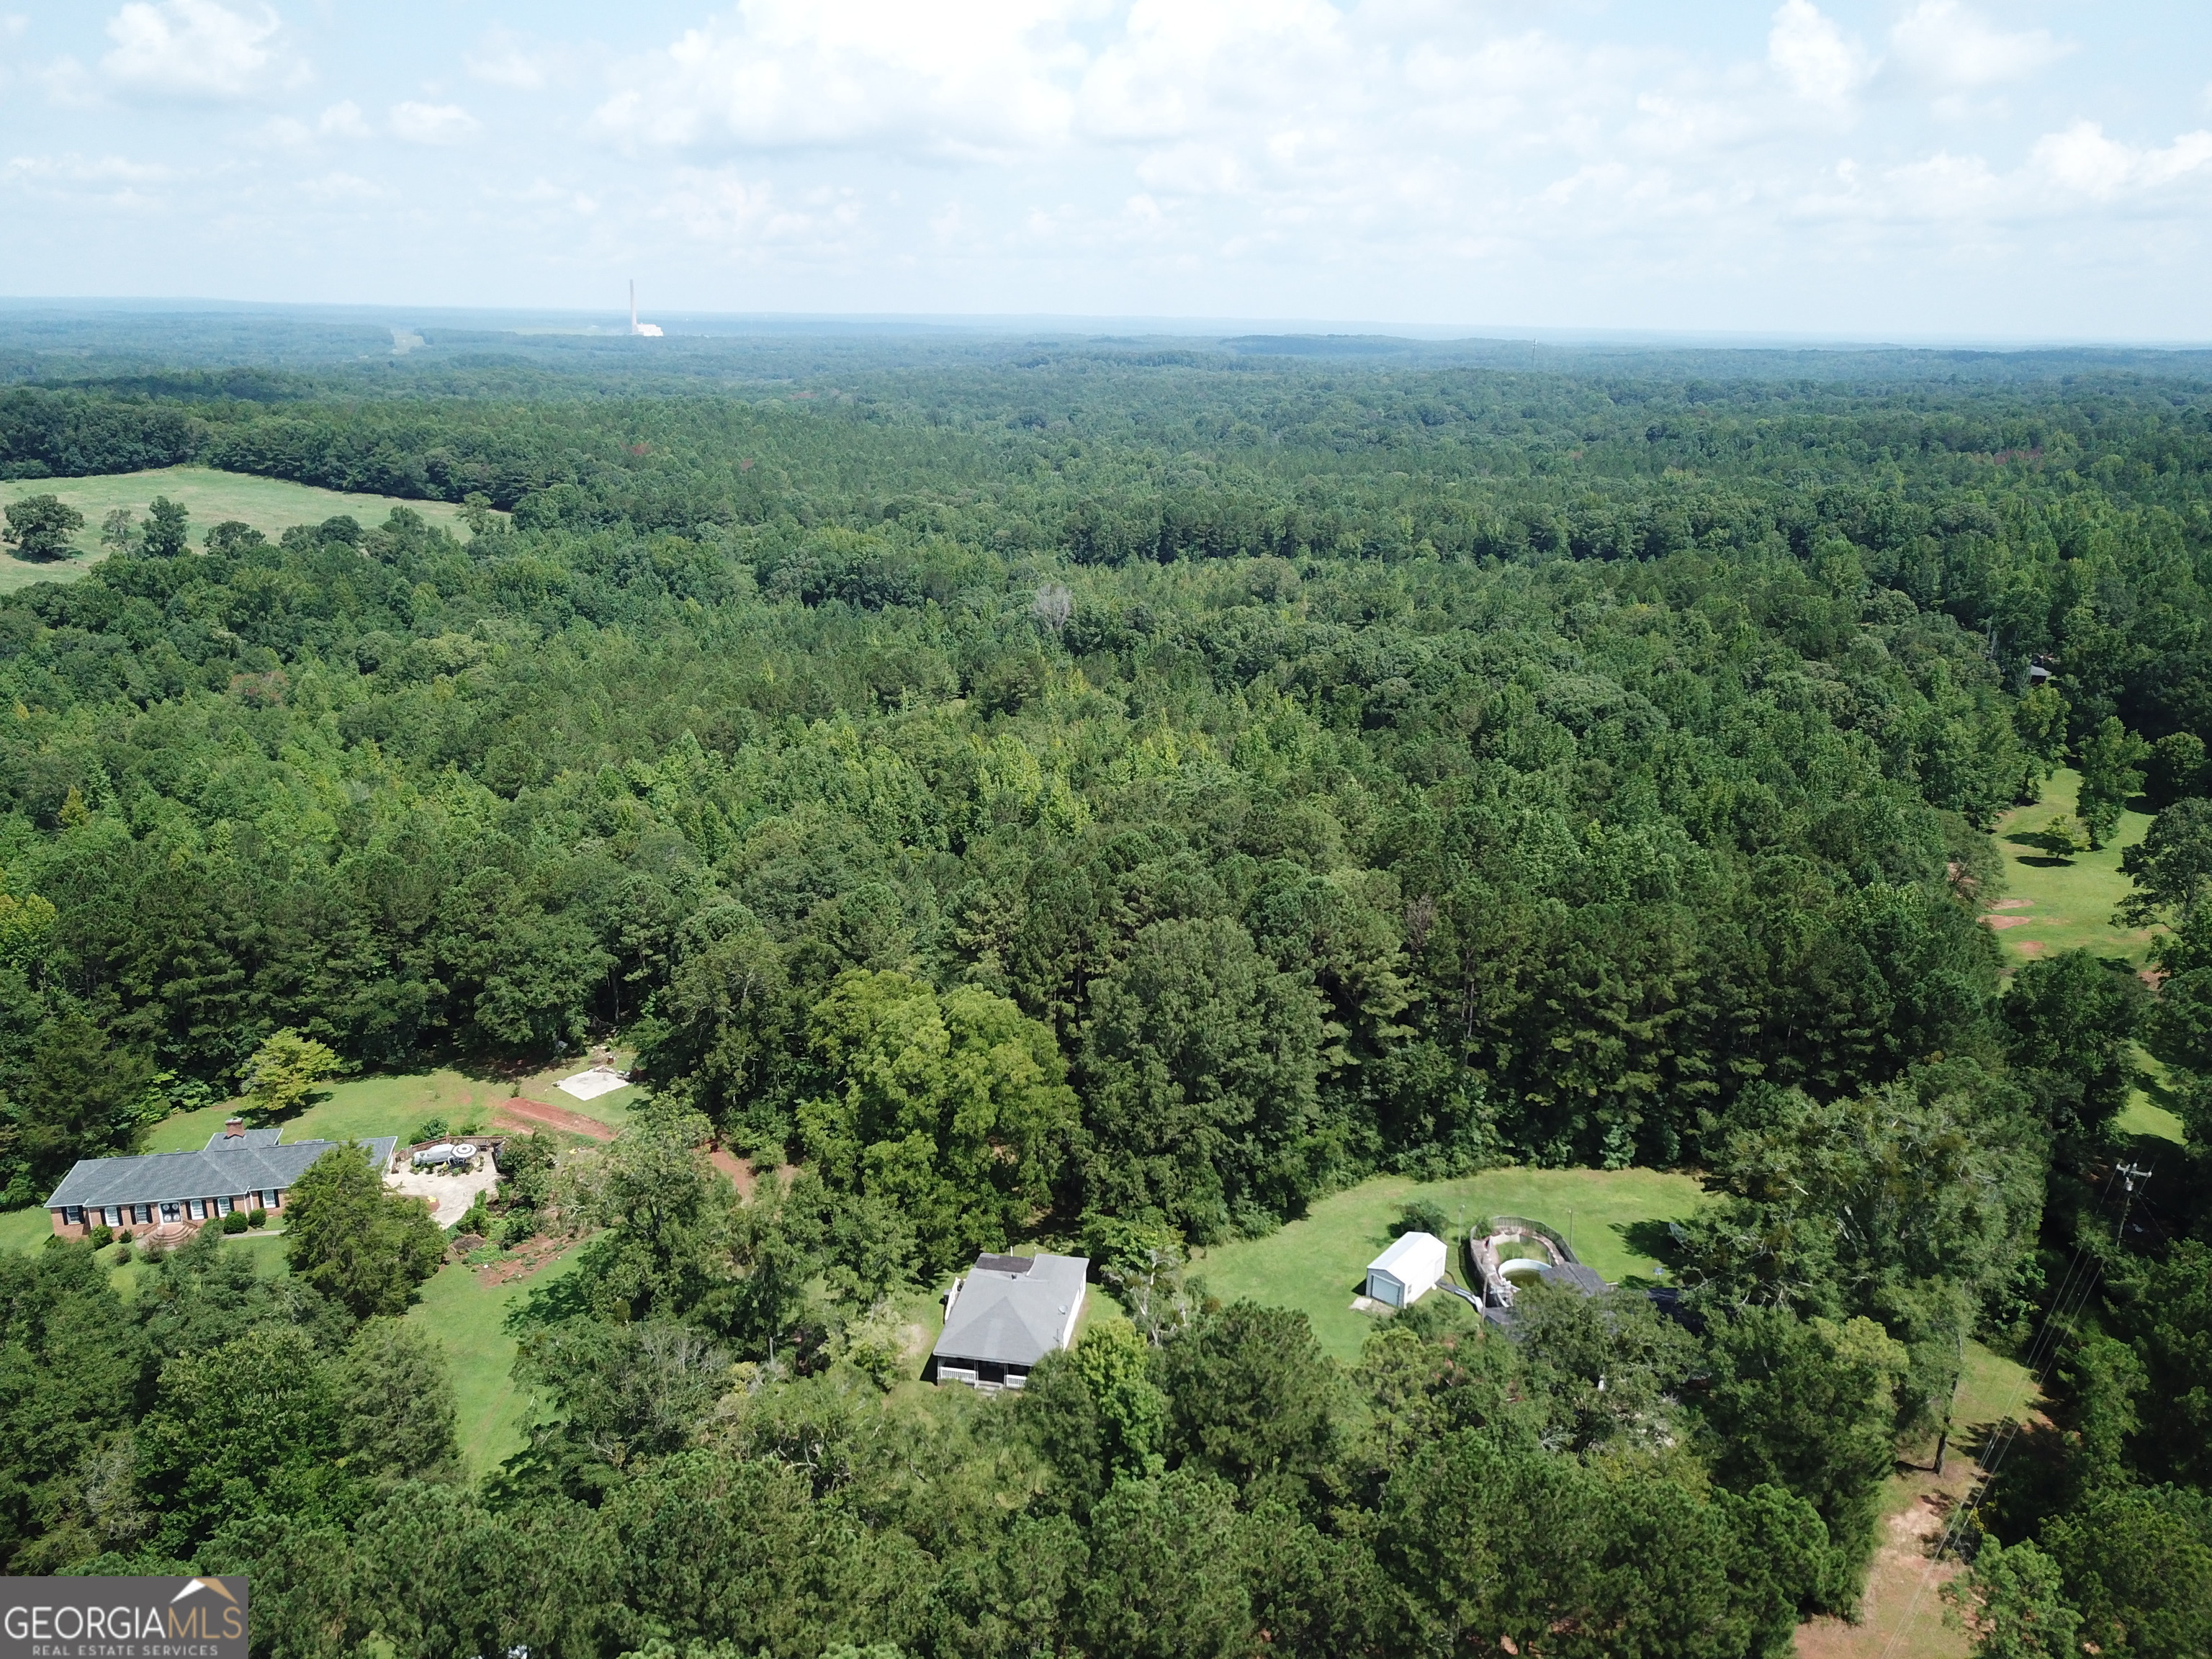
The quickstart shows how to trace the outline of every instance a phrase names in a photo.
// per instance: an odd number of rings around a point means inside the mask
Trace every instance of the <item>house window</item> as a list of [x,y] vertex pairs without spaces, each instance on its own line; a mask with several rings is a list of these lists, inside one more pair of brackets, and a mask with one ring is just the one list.
[[85,1214],[84,1208],[80,1206],[68,1206],[64,1208],[64,1223],[68,1225],[81,1226],[84,1224]]
[[270,1190],[268,1207],[273,1209],[281,1208],[284,1194],[281,1189]]
[[165,1202],[161,1205],[161,1218],[164,1223],[173,1223],[181,1219],[181,1206],[176,1202]]
[[112,1227],[122,1224],[122,1209],[118,1206],[109,1206],[106,1208],[104,1218],[106,1225]]
[[222,1214],[227,1215],[234,1212],[234,1200],[228,1195],[218,1200]]
[[189,1212],[191,1218],[197,1220],[204,1219],[204,1211],[203,1200],[198,1199],[189,1200]]

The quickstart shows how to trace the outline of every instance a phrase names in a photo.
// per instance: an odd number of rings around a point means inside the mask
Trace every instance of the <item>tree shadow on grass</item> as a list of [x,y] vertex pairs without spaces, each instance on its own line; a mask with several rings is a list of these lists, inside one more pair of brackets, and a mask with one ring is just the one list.
[[2079,845],[2069,837],[2039,830],[2020,830],[2007,834],[2002,839],[2014,848],[2036,848],[2034,854],[2023,853],[2018,855],[2020,862],[2038,868],[2070,868],[2080,850]]
[[1611,1229],[1629,1251],[1638,1256],[1656,1261],[1671,1273],[1680,1269],[1686,1255],[1674,1231],[1674,1224],[1663,1219],[1646,1218],[1626,1223],[1614,1223]]

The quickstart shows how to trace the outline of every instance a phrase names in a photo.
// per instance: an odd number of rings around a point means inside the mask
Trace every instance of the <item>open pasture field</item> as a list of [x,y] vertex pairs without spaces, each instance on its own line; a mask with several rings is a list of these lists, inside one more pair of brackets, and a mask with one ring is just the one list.
[[1417,1199],[1439,1204],[1456,1231],[1480,1218],[1510,1213],[1541,1222],[1571,1238],[1577,1255],[1610,1281],[1650,1272],[1658,1265],[1644,1247],[1650,1230],[1691,1214],[1703,1196],[1697,1181],[1685,1174],[1636,1169],[1614,1171],[1510,1168],[1491,1170],[1462,1179],[1423,1183],[1401,1176],[1379,1176],[1314,1203],[1308,1215],[1266,1237],[1216,1246],[1195,1256],[1189,1271],[1224,1303],[1243,1298],[1306,1313],[1323,1348],[1344,1362],[1355,1361],[1375,1320],[1349,1305],[1360,1291],[1365,1266],[1390,1243],[1389,1224],[1405,1204]]
[[72,580],[106,555],[99,542],[100,521],[113,507],[126,507],[142,520],[151,500],[164,495],[188,508],[191,544],[198,548],[211,526],[229,520],[242,521],[273,538],[292,525],[318,523],[337,515],[351,516],[367,528],[382,522],[393,507],[405,507],[461,534],[460,508],[449,503],[341,492],[279,480],[186,465],[131,473],[77,477],[15,480],[0,484],[0,507],[29,495],[52,494],[83,514],[87,524],[73,538],[78,556],[58,562],[27,562],[0,553],[0,592],[45,580]]

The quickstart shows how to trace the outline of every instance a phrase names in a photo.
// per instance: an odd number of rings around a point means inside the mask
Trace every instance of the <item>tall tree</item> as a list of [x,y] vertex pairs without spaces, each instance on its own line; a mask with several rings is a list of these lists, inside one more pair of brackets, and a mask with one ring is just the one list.
[[74,550],[69,538],[85,525],[83,514],[50,494],[28,496],[9,504],[5,509],[6,538],[15,547],[18,556],[27,560],[47,561],[68,557]]
[[140,535],[141,551],[150,557],[167,558],[179,556],[188,550],[188,512],[185,507],[161,495],[151,501]]
[[421,1200],[387,1191],[363,1148],[349,1142],[322,1155],[285,1194],[286,1254],[291,1270],[312,1287],[340,1303],[358,1319],[404,1313],[421,1284],[434,1273],[444,1254],[446,1239]]
[[2141,981],[2123,963],[2107,965],[2086,951],[2075,950],[2025,963],[2015,975],[2001,1004],[2012,1075],[2030,1091],[2063,1158],[2075,1159],[2100,1147],[2113,1120],[2124,1110],[2136,1077],[2131,1048],[2149,1000]]
[[2107,716],[2079,747],[2080,787],[2076,809],[2088,831],[2092,848],[2100,848],[2110,840],[2126,804],[2143,787],[2142,763],[2149,755],[2149,746],[2139,737],[2125,729],[2118,716]]
[[914,1224],[927,1266],[944,1269],[982,1249],[1000,1249],[1042,1209],[1078,1115],[1051,1033],[1008,1000],[966,986],[939,995],[923,981],[896,971],[853,969],[840,976],[810,1021],[812,1049],[830,1089],[799,1108],[799,1135],[832,1185],[895,1201]]

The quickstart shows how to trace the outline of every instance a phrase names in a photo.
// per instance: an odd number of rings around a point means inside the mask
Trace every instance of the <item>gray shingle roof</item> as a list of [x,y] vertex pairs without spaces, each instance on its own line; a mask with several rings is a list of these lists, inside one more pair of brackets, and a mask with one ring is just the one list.
[[268,1147],[278,1145],[281,1139],[281,1128],[277,1127],[246,1128],[235,1136],[226,1131],[219,1131],[210,1136],[206,1150],[235,1149],[240,1147]]
[[1041,1255],[1029,1258],[985,1255],[963,1282],[943,1334],[933,1352],[938,1359],[1030,1365],[1057,1347],[1084,1296],[1087,1258]]
[[[343,1143],[323,1139],[242,1146],[220,1137],[202,1151],[82,1160],[76,1163],[45,1204],[47,1208],[174,1202],[196,1198],[240,1196],[253,1191],[289,1188],[319,1157]],[[372,1165],[381,1172],[392,1156],[396,1136],[364,1142]]]

